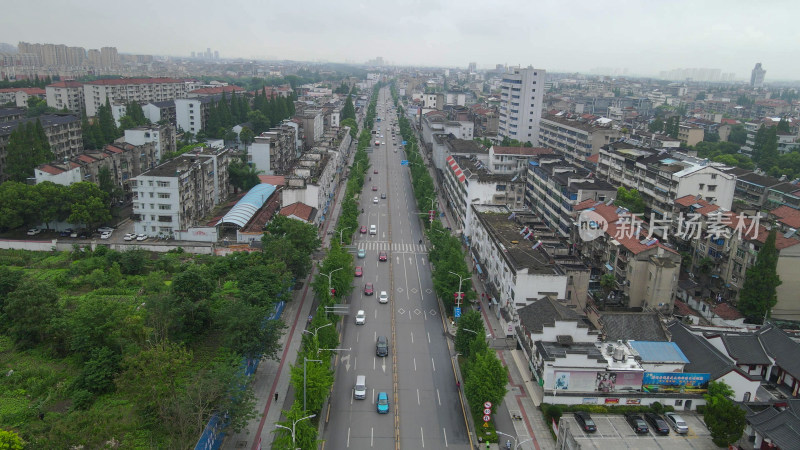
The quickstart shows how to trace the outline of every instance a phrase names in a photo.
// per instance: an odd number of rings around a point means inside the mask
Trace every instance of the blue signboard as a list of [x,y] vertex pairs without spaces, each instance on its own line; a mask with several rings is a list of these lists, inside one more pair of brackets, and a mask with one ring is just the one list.
[[454,316],[455,318],[459,318],[461,315],[461,307],[455,307],[454,310]]
[[404,146],[407,145],[407,141],[402,141],[402,145]]
[[408,165],[409,161],[407,160],[401,160],[401,165]]
[[706,373],[668,373],[646,372],[643,374],[642,385],[644,392],[654,392],[665,393],[672,392],[701,393],[707,391],[708,384],[710,380],[710,374]]

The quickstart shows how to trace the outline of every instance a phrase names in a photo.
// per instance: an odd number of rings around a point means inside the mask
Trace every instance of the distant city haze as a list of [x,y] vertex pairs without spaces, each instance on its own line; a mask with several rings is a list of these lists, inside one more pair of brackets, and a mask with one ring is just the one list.
[[189,7],[179,2],[156,2],[149,0],[128,5],[89,0],[68,4],[51,0],[35,0],[13,7],[5,6],[0,17],[0,42],[54,43],[89,48],[116,47],[120,53],[163,55],[189,57],[210,48],[224,58],[269,59],[362,63],[381,55],[387,64],[451,67],[465,67],[474,60],[479,70],[501,64],[541,67],[550,72],[582,72],[650,76],[683,69],[712,69],[742,81],[749,80],[755,62],[760,62],[767,71],[767,81],[800,79],[800,60],[797,56],[800,31],[795,22],[800,15],[800,2],[782,1],[755,3],[737,0],[693,2],[688,0],[664,1],[511,1],[439,0],[361,1],[247,2],[235,0],[222,3],[198,0]]

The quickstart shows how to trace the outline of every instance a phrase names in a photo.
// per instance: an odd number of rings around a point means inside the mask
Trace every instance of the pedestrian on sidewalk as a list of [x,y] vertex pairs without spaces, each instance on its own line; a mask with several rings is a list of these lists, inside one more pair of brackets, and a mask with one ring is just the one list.
[[277,403],[279,395],[277,392],[274,394],[274,398]]

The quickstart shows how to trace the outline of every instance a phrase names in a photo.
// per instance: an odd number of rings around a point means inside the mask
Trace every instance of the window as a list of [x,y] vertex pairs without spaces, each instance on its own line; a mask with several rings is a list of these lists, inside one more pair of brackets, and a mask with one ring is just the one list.
[[682,406],[683,404],[683,400],[675,400],[675,401],[674,405],[677,406]]
[[170,186],[170,182],[166,181],[158,181],[158,187],[168,187]]
[[172,216],[159,216],[159,222],[172,222]]
[[155,197],[154,196],[154,193],[153,192],[149,192],[150,199],[151,198]]
[[709,192],[714,192],[717,186],[715,185],[708,185],[708,187],[707,187]]
[[167,199],[165,198],[170,198],[170,193],[158,193],[158,198]]
[[171,205],[169,204],[159,204],[158,207],[159,210],[169,210],[171,209]]
[[717,178],[717,174],[712,174],[711,177],[711,179],[715,179]]
[[154,186],[153,185],[153,180],[149,180],[148,182],[150,187]]
[[699,185],[699,189],[701,190],[704,189],[705,185],[704,183],[700,183]]

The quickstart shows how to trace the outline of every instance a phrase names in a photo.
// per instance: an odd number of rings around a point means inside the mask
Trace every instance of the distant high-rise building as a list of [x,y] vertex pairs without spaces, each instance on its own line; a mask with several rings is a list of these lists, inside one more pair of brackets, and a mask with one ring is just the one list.
[[517,140],[523,143],[531,141],[535,146],[538,142],[539,130],[545,86],[545,70],[529,67],[525,69],[517,68],[510,68],[507,73],[502,75],[501,88],[501,100],[498,132],[501,136]]
[[212,53],[210,48],[207,48],[205,55],[206,60],[207,59],[211,59],[212,57]]
[[194,52],[191,52],[191,58],[195,58],[196,56],[196,52],[192,51]]
[[219,51],[214,51],[214,59],[219,59]]
[[750,85],[754,88],[758,88],[762,87],[764,80],[766,72],[762,67],[761,63],[757,63],[751,73]]
[[476,66],[477,66],[475,62],[470,62],[468,66],[468,72],[471,73],[475,73],[476,71]]

